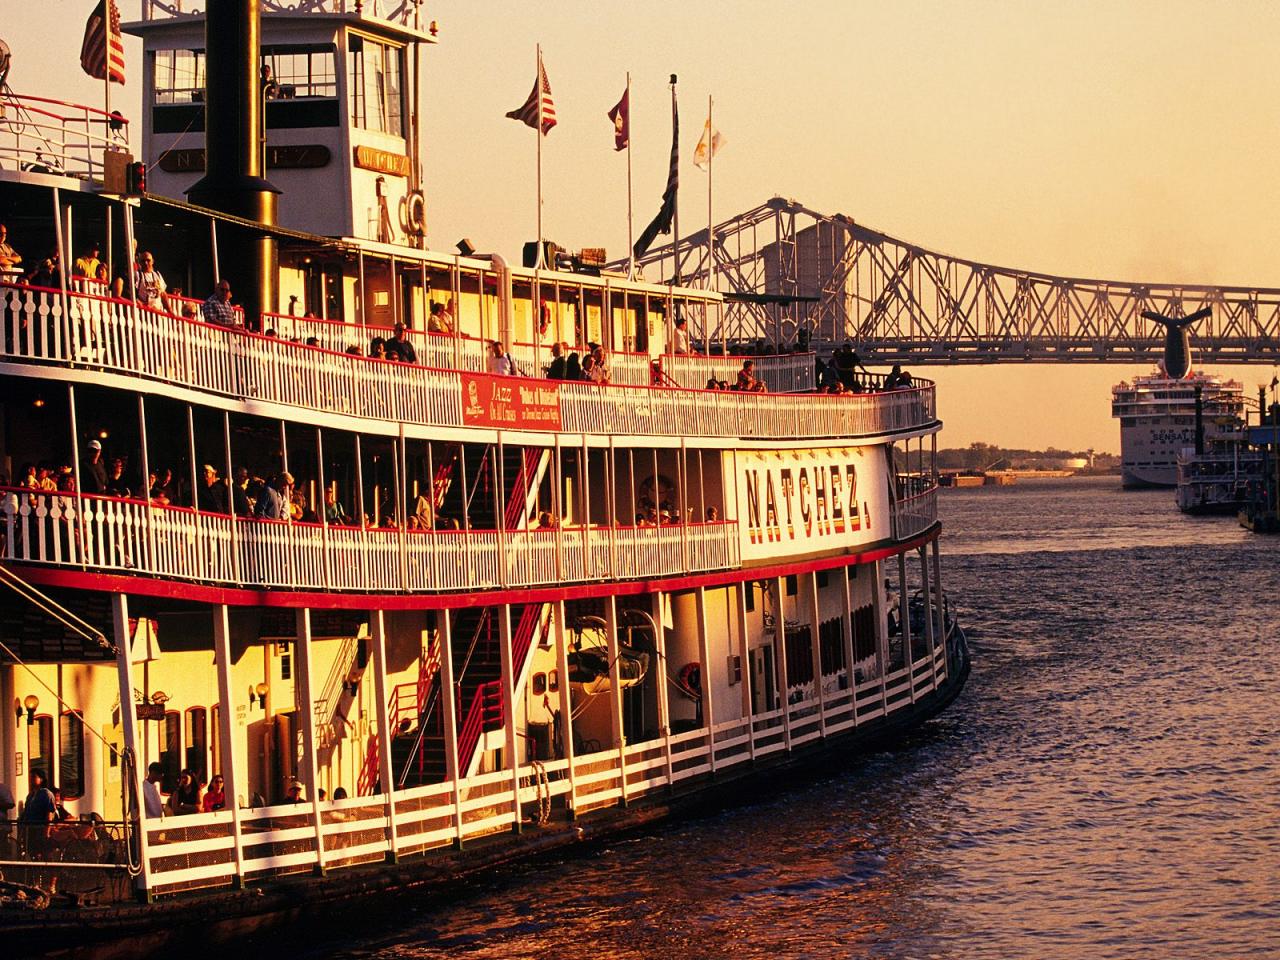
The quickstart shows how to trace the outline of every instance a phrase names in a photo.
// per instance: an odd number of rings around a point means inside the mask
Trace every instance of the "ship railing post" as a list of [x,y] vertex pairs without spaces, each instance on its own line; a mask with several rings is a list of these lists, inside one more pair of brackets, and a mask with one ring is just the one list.
[[876,654],[880,685],[882,715],[888,715],[887,695],[887,679],[889,664],[889,646],[884,589],[883,568],[880,561],[875,561],[872,565],[873,579],[872,600],[876,634]]
[[[503,603],[500,608],[499,624],[501,668],[501,683],[502,719],[505,738],[505,754],[510,765],[512,777],[512,832],[519,833],[522,829],[522,807],[520,797],[520,767],[514,703],[514,670],[511,625],[511,604]],[[502,516],[499,512],[499,523]]]
[[575,753],[573,735],[572,702],[571,685],[568,680],[569,670],[564,600],[554,602],[553,610],[555,621],[554,631],[558,668],[561,726],[561,747],[565,759],[569,789],[567,797],[568,811],[570,818],[576,816],[576,788]]
[[822,661],[822,648],[820,635],[821,623],[817,578],[817,571],[808,574],[811,612],[811,654],[813,661],[813,672],[819,720],[819,730],[821,739],[826,737],[826,728],[824,680]]
[[[933,575],[934,604],[935,608],[934,613],[938,627],[942,632],[941,642],[946,646],[947,642],[947,633],[945,617],[945,609],[941,575],[940,549],[939,540],[935,537],[931,544]],[[951,650],[948,646],[944,651],[944,680],[949,678],[951,665]]]
[[743,717],[747,720],[748,748],[750,760],[754,763],[756,755],[754,722],[753,713],[752,674],[750,660],[750,646],[747,627],[746,591],[754,588],[752,580],[744,580],[737,583],[738,652],[741,674],[741,708]]
[[233,698],[231,683],[231,667],[230,632],[228,608],[225,604],[217,604],[213,609],[214,658],[216,666],[220,707],[218,711],[219,737],[222,747],[221,752],[223,769],[217,772],[224,778],[224,795],[232,800],[224,806],[231,813],[235,872],[233,883],[236,888],[243,887],[244,859],[240,808],[235,799],[247,781],[238,761],[241,754],[234,743]]
[[671,731],[668,683],[668,665],[665,640],[664,611],[666,604],[666,595],[660,590],[652,595],[652,617],[656,632],[654,638],[657,662],[657,705],[660,733],[663,739],[666,779],[669,790],[673,785],[673,765],[671,749]]
[[785,618],[783,612],[783,604],[785,593],[783,577],[775,577],[772,585],[775,592],[775,663],[779,701],[781,701],[785,749],[789,753],[792,747],[791,736],[791,713],[789,699],[789,681],[786,660]]
[[395,732],[392,727],[386,653],[386,632],[385,613],[381,608],[371,611],[371,636],[374,674],[377,732],[373,735],[377,737],[379,776],[379,785],[385,800],[388,845],[387,860],[392,863],[398,859],[398,839],[396,819],[395,784],[392,762],[392,750],[391,741]]
[[841,592],[842,606],[842,641],[846,682],[850,697],[850,717],[855,728],[858,722],[857,709],[857,689],[854,662],[855,653],[852,630],[853,624],[851,591],[848,573],[857,567],[843,566],[838,569],[842,584]]
[[925,631],[930,667],[930,687],[936,687],[936,643],[934,613],[930,588],[930,575],[927,552],[928,546],[921,546],[918,550],[921,569],[921,586],[923,606],[925,621]]
[[451,795],[453,810],[454,846],[460,849],[463,843],[462,789],[460,784],[463,772],[459,770],[458,731],[458,709],[452,652],[452,612],[446,608],[437,613],[437,641],[440,645],[440,700],[443,712],[443,726],[445,745],[446,775],[451,785]]
[[617,751],[617,762],[620,792],[619,805],[625,807],[628,802],[626,775],[626,740],[623,713],[623,693],[621,686],[620,647],[617,634],[617,612],[616,595],[610,594],[606,599],[606,639],[610,678],[610,727],[614,745]]
[[709,642],[706,609],[706,594],[705,587],[699,586],[695,594],[700,667],[700,692],[703,720],[706,726],[709,749],[710,772],[714,776],[717,770],[716,754],[714,702],[712,679],[713,673],[710,662]]
[[[316,849],[315,873],[323,875],[325,871],[325,855],[322,812],[318,800],[317,742],[315,724],[312,666],[313,657],[310,609],[304,606],[296,611],[296,631],[295,654],[298,683],[297,687],[298,709],[301,714],[303,741],[303,772],[306,777],[305,783],[313,820]],[[291,745],[283,744],[282,749],[289,749]]]
[[[150,901],[150,869],[148,846],[148,825],[143,788],[146,754],[142,747],[135,707],[131,638],[129,626],[128,597],[122,593],[112,595],[113,634],[117,652],[117,671],[119,686],[120,712],[124,748],[132,752],[135,761],[133,765],[133,791],[138,803],[136,812],[137,822],[138,848],[141,870],[136,880],[136,889],[140,898]],[[130,810],[122,811],[126,820],[132,819]]]
[[910,608],[908,592],[906,553],[902,552],[898,554],[899,587],[898,596],[900,635],[909,693],[911,704],[916,701],[915,686],[913,677],[914,655],[910,619]]

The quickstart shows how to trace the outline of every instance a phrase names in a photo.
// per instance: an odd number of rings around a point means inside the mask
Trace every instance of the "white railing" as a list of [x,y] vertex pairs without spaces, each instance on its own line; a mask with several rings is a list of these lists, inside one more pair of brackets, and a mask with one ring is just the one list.
[[824,677],[825,698],[806,698],[783,709],[723,720],[714,726],[576,756],[572,766],[564,759],[521,764],[518,787],[509,768],[449,781],[395,791],[389,799],[385,794],[316,803],[306,802],[239,811],[240,829],[237,836],[231,811],[148,820],[147,881],[152,892],[228,886],[236,882],[236,861],[243,863],[244,880],[383,860],[390,852],[403,856],[452,847],[464,840],[505,831],[548,799],[559,813],[570,810],[577,815],[666,791],[671,785],[743,766],[789,749],[785,731],[790,729],[790,749],[847,732],[910,707],[946,683],[950,658],[941,642],[915,662],[883,677],[869,679],[847,688],[844,669]]
[[40,493],[0,487],[0,557],[12,561],[166,577],[186,581],[221,585],[366,592],[455,591],[659,577],[736,568],[740,561],[737,523],[724,521],[655,527],[601,527],[502,531],[399,531],[240,518],[119,498]]
[[[421,29],[420,16],[420,3],[409,0],[263,0],[262,7],[264,12],[298,14],[311,13],[352,14],[386,21],[415,29]],[[142,17],[144,21],[160,20],[172,18],[202,16],[208,0],[142,0]]]
[[[116,371],[227,396],[420,425],[464,427],[462,378],[456,370],[382,361],[215,326],[138,307],[129,302],[78,293],[63,295],[58,291],[0,283],[0,355],[11,360],[37,360]],[[874,437],[936,425],[934,387],[929,383],[908,389],[850,396],[756,394],[623,385],[605,387],[579,382],[547,381],[558,400],[561,429],[575,433],[804,439]],[[553,429],[549,424],[521,424],[524,430]]]
[[934,525],[937,519],[937,488],[934,486],[912,496],[895,502],[893,506],[893,536],[895,540],[902,541],[908,540],[923,533]]
[[64,175],[99,181],[103,179],[103,151],[109,148],[128,149],[128,121],[121,116],[109,114],[102,109],[48,98],[2,93],[0,97],[0,165],[24,171]]
[[663,355],[660,359],[663,374],[677,385],[693,389],[704,389],[711,378],[734,385],[745,360],[754,360],[754,375],[765,383],[771,393],[806,393],[815,389],[815,356],[812,352],[786,355],[744,356]]

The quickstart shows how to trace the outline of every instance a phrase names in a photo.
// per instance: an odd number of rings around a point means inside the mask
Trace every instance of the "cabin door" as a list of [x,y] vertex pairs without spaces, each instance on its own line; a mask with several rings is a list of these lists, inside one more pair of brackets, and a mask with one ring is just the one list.
[[111,822],[123,821],[122,780],[122,769],[120,755],[124,745],[122,728],[118,725],[104,725],[101,729],[103,740],[102,748],[103,753],[101,770],[103,770],[101,806],[99,808],[104,819]]
[[774,652],[772,644],[751,649],[752,689],[752,713],[761,713],[774,709],[776,697],[776,688],[774,664]]

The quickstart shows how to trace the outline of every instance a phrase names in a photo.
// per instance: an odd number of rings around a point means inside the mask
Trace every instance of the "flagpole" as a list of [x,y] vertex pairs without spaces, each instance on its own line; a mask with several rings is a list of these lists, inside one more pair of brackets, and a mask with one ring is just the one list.
[[715,290],[715,276],[714,255],[712,233],[713,222],[712,215],[712,168],[714,153],[714,125],[712,119],[712,112],[713,100],[709,94],[708,99],[707,139],[708,146],[707,163],[707,185],[708,238],[707,243],[708,270],[707,289]]
[[627,126],[627,188],[628,210],[628,243],[629,257],[628,280],[635,280],[635,262],[633,216],[632,165],[631,131],[630,124],[630,100],[631,80],[629,70],[626,76],[626,93],[625,97],[627,108],[626,122]]
[[537,250],[535,262],[535,269],[544,267],[543,246],[542,205],[542,148],[543,126],[543,73],[540,43],[537,47],[536,79],[535,83],[537,103],[537,125],[536,129],[537,149]]
[[[673,275],[672,282],[675,286],[680,284],[680,272],[679,247],[680,234],[678,208],[678,188],[673,206]],[[671,94],[673,118],[676,116],[677,108],[676,85],[678,76],[671,74]],[[677,135],[675,152],[678,159],[679,153]]]

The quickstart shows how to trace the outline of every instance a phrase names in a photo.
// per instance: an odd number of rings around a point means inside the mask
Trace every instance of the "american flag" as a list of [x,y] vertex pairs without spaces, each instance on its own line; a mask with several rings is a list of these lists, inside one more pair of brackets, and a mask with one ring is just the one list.
[[88,19],[82,44],[81,63],[84,70],[89,76],[100,80],[110,78],[111,82],[125,84],[125,65],[119,12],[114,0],[101,0]]
[[521,107],[506,114],[508,118],[515,119],[534,129],[538,129],[539,105],[541,103],[541,131],[544,135],[557,123],[554,104],[552,98],[550,85],[540,57],[538,67],[538,76],[528,98]]

